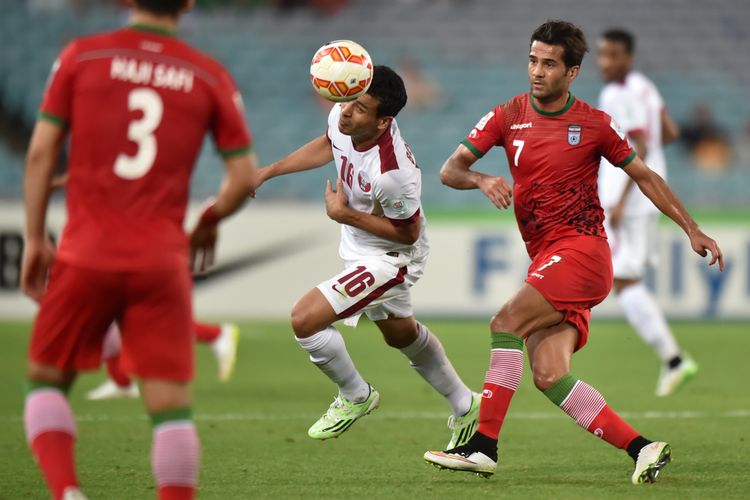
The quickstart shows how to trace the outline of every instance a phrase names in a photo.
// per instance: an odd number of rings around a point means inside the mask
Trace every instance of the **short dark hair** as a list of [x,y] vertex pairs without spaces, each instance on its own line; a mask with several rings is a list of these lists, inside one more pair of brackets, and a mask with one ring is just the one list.
[[628,54],[633,54],[635,47],[635,40],[633,35],[629,31],[619,28],[612,28],[602,33],[601,38],[608,41],[622,44]]
[[549,20],[541,25],[531,34],[530,45],[537,41],[550,45],[555,45],[562,46],[564,50],[563,55],[563,60],[567,68],[580,65],[588,48],[585,36],[579,27],[569,22],[560,20]]
[[181,10],[185,8],[187,4],[187,0],[132,0],[135,7],[157,15],[166,15],[175,16],[180,13]]
[[376,114],[379,117],[388,116],[395,117],[405,105],[407,101],[407,96],[403,80],[394,70],[387,66],[383,65],[374,66],[372,83],[366,93],[379,100],[378,108]]

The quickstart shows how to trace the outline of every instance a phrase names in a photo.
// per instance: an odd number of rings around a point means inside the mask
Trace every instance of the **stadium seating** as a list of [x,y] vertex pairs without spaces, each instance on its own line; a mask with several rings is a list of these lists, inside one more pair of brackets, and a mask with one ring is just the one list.
[[[308,85],[309,58],[317,47],[331,38],[354,38],[364,44],[377,61],[395,66],[405,53],[418,61],[424,72],[441,86],[445,99],[441,108],[424,111],[405,110],[398,120],[424,172],[424,195],[429,205],[483,202],[480,197],[439,188],[437,172],[441,164],[470,126],[497,102],[525,90],[525,49],[530,31],[545,18],[564,17],[574,9],[593,46],[595,34],[615,22],[633,30],[638,40],[638,65],[656,81],[677,121],[685,120],[696,102],[709,102],[722,125],[736,137],[750,117],[750,104],[743,89],[750,85],[750,66],[737,63],[736,54],[750,52],[750,2],[712,0],[696,3],[689,0],[638,0],[616,4],[594,0],[558,0],[544,7],[537,2],[476,0],[471,2],[435,1],[378,2],[377,10],[367,0],[357,0],[337,16],[323,17],[303,9],[284,14],[266,8],[242,11],[214,9],[195,12],[184,21],[183,37],[228,65],[242,90],[261,162],[281,157],[324,130],[325,114]],[[27,126],[32,125],[49,68],[60,47],[71,37],[117,26],[123,22],[125,13],[112,7],[30,15],[23,2],[10,2],[0,20],[0,100],[6,112],[22,117]],[[736,166],[720,176],[698,172],[678,145],[668,148],[671,183],[690,204],[745,206],[750,165]],[[263,196],[293,200],[319,198],[324,178],[332,172],[324,171],[277,179],[265,186]],[[194,194],[201,197],[215,190],[221,175],[221,166],[208,142],[202,152],[194,180]],[[9,196],[20,191],[19,157],[3,148],[0,137],[0,195]],[[594,103],[600,85],[591,54],[574,89],[578,96]],[[505,161],[495,154],[483,167],[506,172]]]

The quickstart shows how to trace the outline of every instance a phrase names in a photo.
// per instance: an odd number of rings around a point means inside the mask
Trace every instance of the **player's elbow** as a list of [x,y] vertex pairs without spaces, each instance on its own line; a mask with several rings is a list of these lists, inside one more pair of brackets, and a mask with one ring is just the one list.
[[455,175],[454,177],[454,168],[451,163],[449,159],[442,167],[440,171],[439,178],[440,176],[440,182],[444,185],[449,187],[453,187]]
[[407,245],[411,245],[415,244],[418,240],[420,236],[420,225],[418,221],[414,221],[405,225],[397,226],[398,229],[397,242]]

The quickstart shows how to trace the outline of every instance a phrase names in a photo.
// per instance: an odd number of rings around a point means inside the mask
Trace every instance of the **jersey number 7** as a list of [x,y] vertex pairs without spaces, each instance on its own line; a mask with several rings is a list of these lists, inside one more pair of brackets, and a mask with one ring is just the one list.
[[127,135],[128,139],[136,143],[138,147],[136,154],[132,157],[123,153],[118,155],[114,164],[114,173],[124,179],[133,180],[142,177],[152,168],[157,152],[157,143],[153,132],[158,128],[163,116],[163,101],[157,92],[149,88],[138,88],[131,91],[128,96],[128,110],[133,111],[141,111],[144,115],[139,119],[133,120],[129,125]]
[[516,139],[514,140],[513,141],[513,146],[517,147],[514,157],[514,163],[515,167],[519,167],[519,161],[521,153],[524,147],[525,141]]

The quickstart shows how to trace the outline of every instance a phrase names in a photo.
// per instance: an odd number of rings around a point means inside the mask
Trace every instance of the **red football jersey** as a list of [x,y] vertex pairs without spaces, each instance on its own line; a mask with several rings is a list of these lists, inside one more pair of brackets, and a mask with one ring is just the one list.
[[220,153],[226,157],[248,153],[251,141],[239,93],[230,75],[220,64],[181,41],[169,32],[148,26],[134,25],[117,31],[76,39],[65,47],[55,64],[41,106],[40,117],[70,127],[67,198],[68,219],[59,246],[58,259],[79,266],[110,270],[131,270],[187,264],[187,239],[183,226],[191,175],[206,132],[210,131]]
[[604,217],[597,191],[597,178],[601,156],[620,168],[631,162],[636,154],[609,115],[571,96],[563,109],[558,112],[546,113],[536,108],[529,93],[512,98],[483,117],[462,143],[480,158],[495,145],[505,148],[513,179],[514,210],[519,228],[531,259],[549,243],[564,237],[574,235],[590,235],[607,238],[602,224]]

